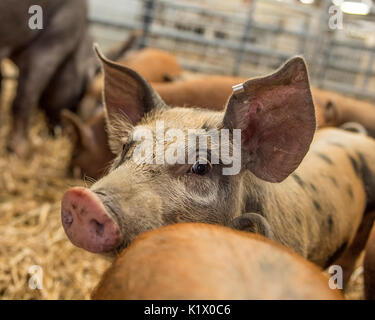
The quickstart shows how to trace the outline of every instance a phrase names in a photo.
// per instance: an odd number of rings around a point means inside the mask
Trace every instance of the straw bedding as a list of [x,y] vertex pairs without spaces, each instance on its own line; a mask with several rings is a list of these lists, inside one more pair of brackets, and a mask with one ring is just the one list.
[[[66,166],[70,150],[70,143],[57,132],[57,138],[50,137],[47,132],[41,112],[32,119],[30,138],[33,150],[33,156],[26,160],[21,160],[14,156],[6,154],[5,149],[6,138],[9,130],[10,119],[8,114],[9,104],[14,94],[15,82],[10,80],[3,83],[4,88],[1,106],[0,131],[0,298],[7,299],[87,299],[109,262],[98,255],[91,254],[75,247],[68,240],[61,225],[60,212],[60,201],[64,191],[71,186],[78,185],[85,185],[84,181],[68,179],[66,175]],[[29,288],[30,267],[34,265],[39,265],[43,272],[43,290],[33,290]],[[7,74],[12,73],[7,70]]]
[[[88,299],[91,291],[99,280],[100,276],[110,263],[98,255],[91,254],[73,246],[66,237],[60,222],[60,201],[64,192],[68,187],[76,185],[86,185],[84,181],[68,179],[66,175],[66,166],[70,151],[69,141],[59,133],[54,139],[48,135],[42,114],[39,113],[33,117],[30,134],[30,138],[33,150],[33,156],[26,160],[22,160],[13,155],[8,155],[5,151],[5,145],[10,123],[9,112],[9,106],[15,92],[15,81],[9,80],[3,82],[3,91],[1,105],[0,128],[0,299]],[[359,266],[352,278],[347,297],[357,299],[363,298],[363,277]],[[30,268],[33,264],[41,267],[43,271],[43,289],[30,289],[29,285],[30,275]],[[3,62],[3,69],[8,76],[14,74],[15,70]]]

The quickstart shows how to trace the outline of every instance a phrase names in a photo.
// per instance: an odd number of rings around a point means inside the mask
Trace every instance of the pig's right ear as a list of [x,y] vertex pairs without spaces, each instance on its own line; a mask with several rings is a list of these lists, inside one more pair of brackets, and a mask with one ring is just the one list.
[[268,76],[249,80],[238,86],[234,87],[234,93],[230,98],[227,105],[223,122],[223,126],[230,129],[240,129],[242,138],[241,145],[243,167],[247,168],[257,177],[270,182],[279,182],[283,180],[296,169],[308,151],[311,142],[316,128],[315,111],[310,89],[307,69],[304,60],[300,57],[295,57],[289,61],[276,72]]
[[145,114],[156,108],[161,108],[166,106],[164,102],[160,97],[142,77],[138,73],[133,70],[109,60],[103,56],[96,44],[94,48],[98,56],[102,63],[104,71],[104,91],[103,96],[106,109],[109,127],[114,124],[118,124],[119,120],[124,120],[133,126],[139,122]]

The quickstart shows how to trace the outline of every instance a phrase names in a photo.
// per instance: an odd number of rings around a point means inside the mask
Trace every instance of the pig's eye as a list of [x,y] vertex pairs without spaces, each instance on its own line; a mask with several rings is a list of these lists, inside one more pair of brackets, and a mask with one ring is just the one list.
[[210,162],[207,160],[206,162],[208,163],[203,163],[203,161],[201,160],[199,160],[191,167],[190,172],[195,174],[202,175],[207,174],[210,170],[212,166]]

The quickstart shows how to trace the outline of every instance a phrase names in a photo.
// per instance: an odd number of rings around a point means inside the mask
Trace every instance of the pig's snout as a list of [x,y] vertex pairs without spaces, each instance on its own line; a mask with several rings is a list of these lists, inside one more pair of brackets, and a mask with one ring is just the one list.
[[80,187],[74,187],[67,191],[63,197],[62,201],[61,216],[64,229],[67,235],[73,244],[79,247],[94,253],[102,253],[110,251],[118,246],[120,239],[120,234],[119,227],[109,215],[97,195],[88,189]]

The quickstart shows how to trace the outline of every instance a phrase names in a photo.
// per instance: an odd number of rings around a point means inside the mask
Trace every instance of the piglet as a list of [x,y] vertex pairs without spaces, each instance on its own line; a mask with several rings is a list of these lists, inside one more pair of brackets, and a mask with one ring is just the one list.
[[337,300],[343,298],[339,290],[329,288],[329,279],[315,266],[285,247],[258,235],[233,230],[224,227],[195,223],[184,223],[166,227],[142,234],[134,241],[132,245],[121,253],[105,273],[92,295],[92,299],[153,299],[263,299],[318,299]]

